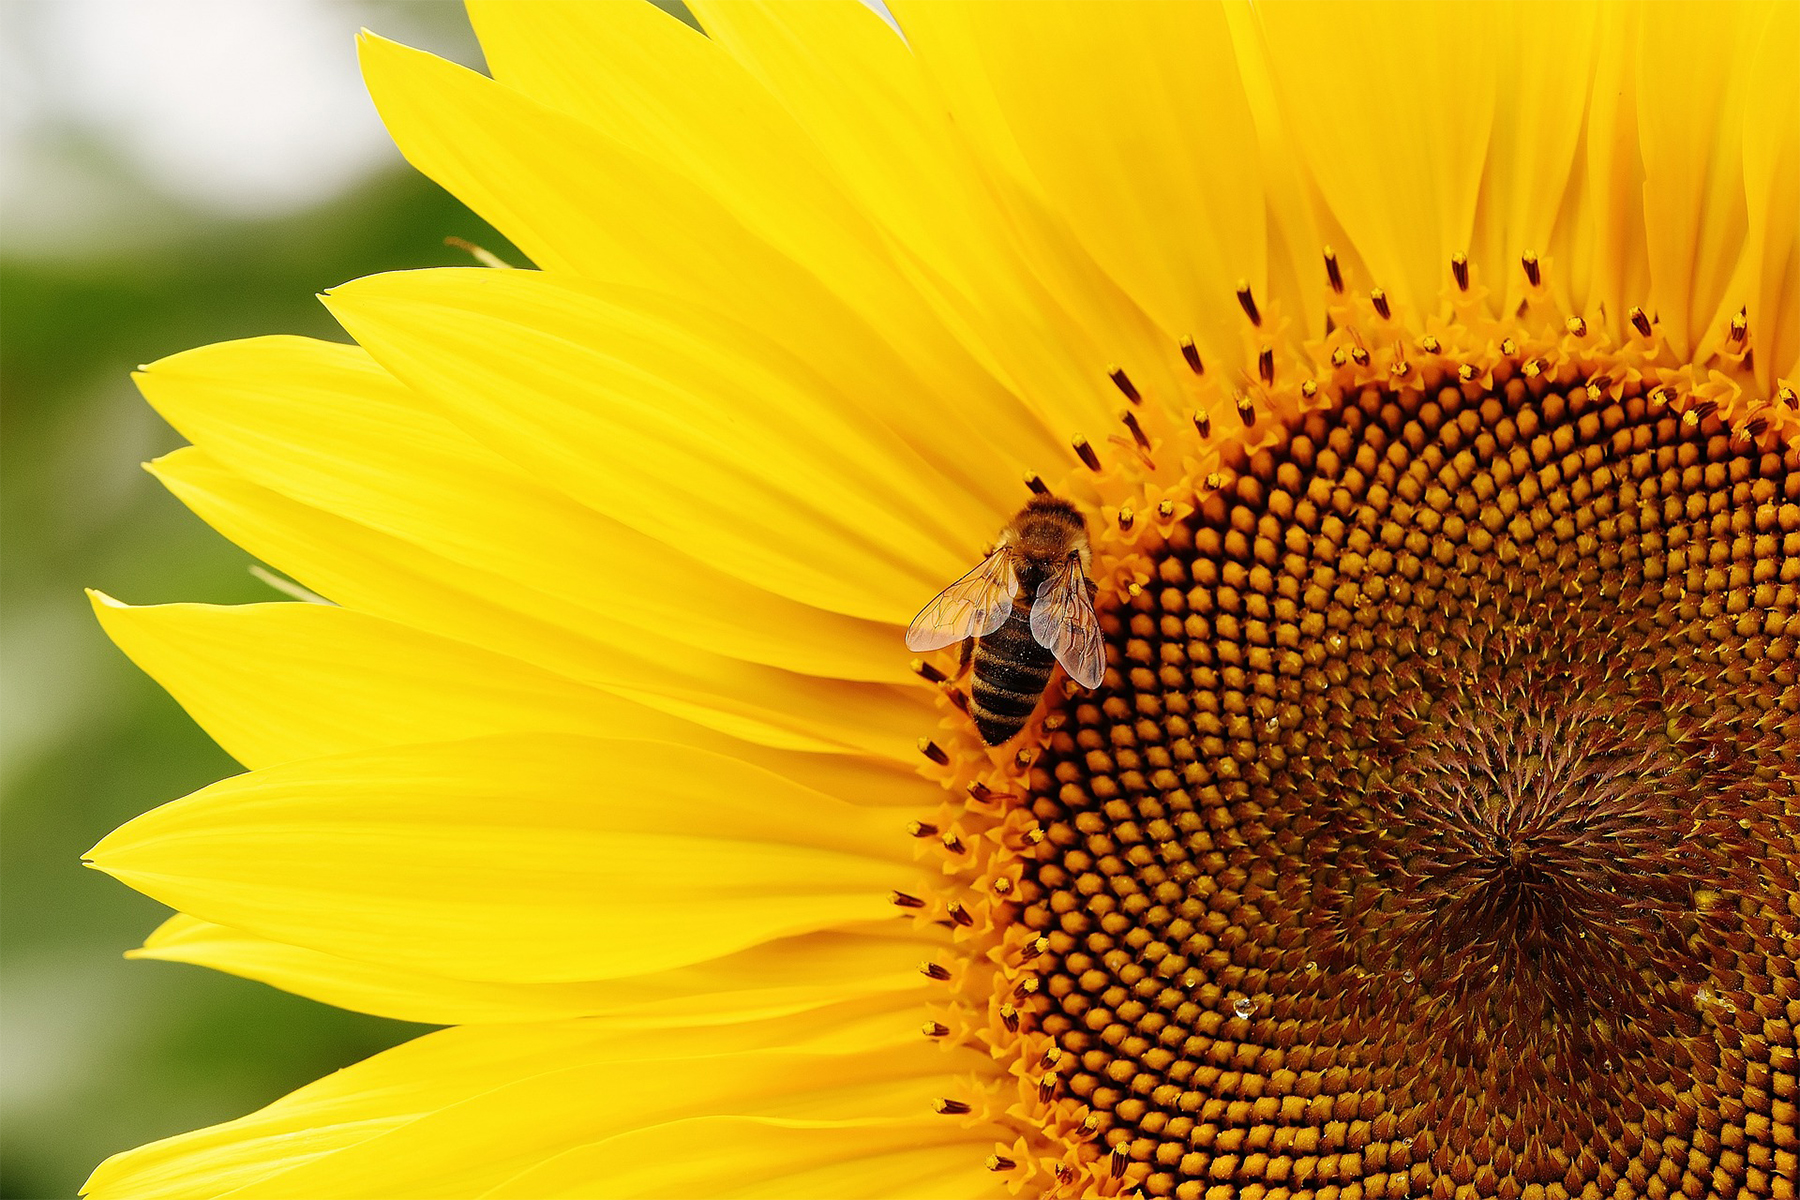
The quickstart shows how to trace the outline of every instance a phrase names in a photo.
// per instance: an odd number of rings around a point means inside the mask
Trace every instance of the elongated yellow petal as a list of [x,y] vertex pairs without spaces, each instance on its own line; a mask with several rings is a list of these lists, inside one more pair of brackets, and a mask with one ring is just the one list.
[[[1264,200],[1254,133],[1223,13],[1218,4],[1075,4],[901,6],[898,17],[934,76],[959,86],[951,100],[976,87],[990,88],[1011,143],[1055,210],[1065,215],[1075,233],[1117,281],[1159,322],[1171,342],[1185,333],[1211,343],[1215,357],[1242,358],[1232,332],[1242,319],[1234,293],[1240,279],[1266,298]],[[948,77],[980,71],[976,79]]]
[[684,1200],[695,1196],[774,1200],[940,1200],[944,1197],[1004,1196],[1006,1190],[981,1166],[992,1139],[980,1140],[930,1115],[902,1121],[803,1121],[733,1116],[687,1118],[613,1136],[562,1153],[484,1193],[484,1200],[547,1200],[553,1198],[608,1200]]
[[[1684,358],[1703,340],[1738,260],[1747,225],[1743,169],[1745,72],[1732,69],[1767,26],[1771,6],[1672,0],[1645,5],[1637,33],[1637,125],[1644,169],[1643,206],[1651,305],[1676,356]],[[1670,74],[1668,63],[1689,62],[1694,68]]]
[[[1468,255],[1485,266],[1501,313],[1514,313],[1524,298],[1528,283],[1520,264],[1525,254],[1548,258],[1556,246],[1552,235],[1560,215],[1586,223],[1587,212],[1571,212],[1571,181],[1581,140],[1599,27],[1599,4],[1586,1],[1545,0],[1528,6],[1492,5],[1491,19],[1469,32],[1470,41],[1483,47],[1471,56],[1505,61],[1504,102],[1496,103]],[[1573,296],[1574,264],[1558,260],[1550,276],[1551,289],[1566,310],[1582,311]],[[1544,45],[1555,45],[1556,54],[1539,53]]]
[[[895,253],[920,292],[1061,436],[1109,422],[1119,396],[1103,374],[1106,364],[1122,363],[1150,396],[1173,395],[1174,344],[1102,273],[1065,229],[1042,221],[1029,225],[1008,207],[1012,197],[1003,179],[986,178],[908,47],[887,24],[856,0],[823,0],[803,5],[740,3],[695,6],[708,35],[772,93],[820,148],[841,183],[896,241]],[[586,11],[615,15],[617,7],[597,6]]]
[[1740,269],[1741,274],[1713,317],[1714,326],[1731,318],[1734,301],[1744,304],[1755,347],[1757,378],[1765,390],[1772,391],[1776,377],[1800,377],[1800,76],[1793,70],[1793,50],[1800,45],[1800,5],[1776,5],[1745,70],[1747,94],[1743,112],[1744,184],[1748,223]]
[[1289,128],[1332,210],[1354,243],[1376,286],[1382,287],[1412,314],[1434,313],[1452,254],[1469,250],[1495,102],[1498,57],[1484,53],[1499,6],[1460,2],[1343,4],[1310,0],[1276,0],[1258,5]]
[[231,756],[252,769],[297,759],[386,746],[505,733],[556,732],[604,736],[666,736],[676,725],[646,707],[490,652],[426,634],[401,624],[334,606],[285,602],[233,607],[186,604],[134,607],[93,592],[94,610],[107,634],[140,667],[159,681]]
[[785,600],[610,520],[551,489],[475,441],[383,371],[359,348],[288,336],[212,345],[155,362],[135,377],[147,400],[183,434],[244,477],[311,506],[420,545],[444,558],[516,581],[590,610],[593,622],[618,622],[727,655],[850,679],[900,678],[906,662],[894,652],[893,630]]
[[963,572],[1005,515],[943,500],[947,482],[793,359],[734,322],[645,294],[573,285],[530,273],[466,269],[374,276],[333,290],[327,301],[335,315],[386,367],[445,406],[482,440],[594,508],[771,591],[839,612],[902,624],[939,588]]
[[883,1000],[758,1022],[660,1029],[649,1039],[641,1028],[589,1020],[461,1027],[427,1035],[319,1080],[246,1117],[116,1155],[96,1169],[83,1191],[97,1200],[200,1200],[221,1195],[315,1197],[326,1195],[459,1198],[476,1194],[571,1146],[650,1123],[724,1110],[809,1120],[903,1118],[914,1114],[957,1061],[920,1042],[902,1010]]
[[218,1195],[303,1198],[330,1195],[457,1198],[476,1195],[571,1147],[653,1123],[726,1111],[796,1120],[905,1120],[925,1112],[945,1070],[966,1069],[967,1061],[922,1043],[902,1010],[887,999],[754,1023],[659,1029],[652,1040],[639,1029],[596,1020],[465,1027],[426,1036],[323,1079],[245,1118],[115,1156],[96,1171],[86,1190],[98,1199],[173,1200]]
[[226,780],[139,817],[107,837],[89,853],[91,864],[186,913],[328,953],[468,979],[529,982],[619,978],[699,962],[775,939],[891,914],[888,890],[911,882],[908,848],[887,811],[861,809],[730,758],[674,745],[545,735],[500,737],[343,755],[276,766]]
[[157,461],[152,470],[175,494],[226,536],[321,594],[361,611],[514,657],[704,727],[780,749],[822,751],[866,750],[909,764],[916,762],[915,738],[936,719],[918,689],[821,680],[714,656],[630,630],[593,622],[584,610],[511,581],[448,562],[420,548],[258,487],[219,467],[197,449],[186,449]]
[[1613,335],[1628,338],[1627,312],[1636,305],[1651,313],[1648,258],[1645,252],[1644,166],[1639,144],[1637,90],[1645,83],[1638,78],[1636,51],[1639,21],[1647,5],[1604,4],[1601,10],[1593,79],[1585,134],[1586,184],[1593,230],[1585,309],[1597,316],[1603,310]]
[[[736,149],[712,165],[696,163],[690,143],[658,139],[632,146],[620,140],[661,117],[641,94],[631,115],[615,104],[608,111],[615,136],[444,61],[366,35],[361,44],[364,75],[388,128],[409,160],[492,221],[545,268],[655,289],[730,314],[779,344],[802,350],[827,376],[848,373],[869,380],[870,404],[898,413],[939,416],[907,424],[900,436],[932,449],[968,487],[982,486],[981,459],[1013,461],[1050,448],[1027,408],[965,350],[900,273],[868,223],[841,214],[841,201],[813,196],[831,211],[823,214],[804,194],[805,182],[782,177],[780,155],[758,165],[755,154]],[[736,135],[753,147],[770,127],[726,114],[716,117],[702,143]],[[723,194],[717,171],[730,161],[747,166]],[[626,51],[607,52],[615,73],[628,66]],[[729,66],[705,47],[697,53],[716,68]],[[790,122],[774,131],[784,141],[793,136]],[[714,85],[725,88],[728,72],[714,71]],[[491,35],[502,18],[488,13]]]
[[556,1020],[601,1015],[639,1027],[753,1020],[808,1010],[879,992],[916,993],[931,986],[916,968],[927,941],[888,922],[864,932],[824,932],[771,942],[708,962],[621,980],[533,983],[471,981],[339,957],[179,914],[170,918],[128,957],[190,963],[253,979],[335,1006],[396,1019],[433,1024],[482,1024]]

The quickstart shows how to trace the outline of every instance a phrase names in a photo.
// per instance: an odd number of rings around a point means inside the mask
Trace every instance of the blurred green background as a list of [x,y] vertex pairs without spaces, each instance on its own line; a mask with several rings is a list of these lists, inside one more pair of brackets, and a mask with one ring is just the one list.
[[353,36],[361,24],[478,68],[481,60],[459,5],[335,0],[155,0],[137,5],[59,0],[0,2],[0,94],[4,107],[4,205],[0,207],[0,711],[0,1193],[9,1198],[72,1197],[93,1165],[115,1151],[248,1112],[307,1081],[416,1034],[422,1027],[350,1014],[193,966],[121,959],[166,915],[163,907],[80,865],[81,854],[120,822],[239,769],[99,633],[80,589],[92,585],[131,603],[277,599],[246,570],[251,559],[194,519],[138,466],[182,442],[139,398],[127,378],[133,366],[198,344],[275,331],[345,340],[313,296],[327,286],[377,271],[470,261],[443,241],[456,235],[521,261],[497,234],[403,164],[355,87]]

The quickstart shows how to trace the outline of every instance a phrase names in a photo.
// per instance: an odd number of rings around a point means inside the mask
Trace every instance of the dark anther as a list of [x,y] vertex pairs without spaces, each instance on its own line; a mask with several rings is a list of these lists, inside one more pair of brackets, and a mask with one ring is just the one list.
[[1441,350],[1441,341],[1434,335],[1426,334],[1420,341],[1420,348],[1428,354],[1438,354]]
[[1041,1102],[1048,1103],[1055,1096],[1059,1081],[1058,1076],[1054,1073],[1049,1073],[1040,1078],[1039,1089],[1039,1097]]
[[934,1101],[934,1110],[941,1115],[957,1115],[968,1114],[971,1110],[971,1106],[965,1102],[948,1098],[939,1098]]
[[1101,469],[1099,459],[1085,437],[1076,434],[1071,440],[1071,446],[1082,462],[1091,470],[1097,471]]
[[1300,391],[1303,397],[1310,399],[1316,396],[1318,392],[1318,385],[1316,381],[1309,379],[1303,381],[1300,385]]
[[1516,342],[1510,337],[1503,337],[1499,347],[1502,355],[1510,358],[1516,356],[1518,349]]
[[1004,897],[1010,894],[1013,889],[1012,881],[1006,876],[995,877],[989,886],[995,895]]
[[1521,264],[1529,284],[1533,287],[1539,286],[1541,281],[1541,273],[1538,257],[1534,252],[1528,251],[1521,255]]
[[925,907],[924,899],[896,890],[890,892],[890,900],[896,907],[918,909]]
[[1119,418],[1131,434],[1136,444],[1142,449],[1148,451],[1152,448],[1149,438],[1142,428],[1134,413],[1128,410],[1124,410],[1119,414]]
[[932,664],[924,660],[915,658],[910,662],[910,669],[927,681],[933,683],[941,683],[947,681],[947,676]]
[[949,761],[948,753],[927,737],[919,738],[918,748],[923,755],[933,762],[939,765],[947,765]]
[[1384,290],[1379,287],[1374,287],[1369,292],[1370,299],[1378,315],[1385,320],[1391,317],[1390,306]]
[[1790,408],[1800,407],[1800,398],[1792,387],[1784,385],[1777,392],[1778,397],[1784,405]]
[[1033,493],[1039,495],[1048,494],[1049,490],[1037,473],[1026,473],[1024,477],[1025,486]]
[[1266,385],[1273,385],[1275,378],[1275,361],[1272,347],[1265,346],[1260,350],[1258,358],[1258,369],[1260,377]]
[[995,796],[994,792],[984,784],[978,781],[968,784],[966,791],[972,800],[979,802],[988,802]]
[[1334,293],[1341,295],[1344,291],[1344,284],[1338,259],[1333,248],[1326,246],[1323,252],[1328,284]]
[[1477,370],[1472,364],[1464,363],[1459,365],[1457,372],[1459,380],[1463,382],[1470,382],[1474,381],[1477,375]]
[[1467,291],[1469,286],[1469,266],[1467,256],[1459,251],[1451,256],[1451,268],[1454,279],[1460,291]]
[[1579,316],[1572,316],[1565,322],[1566,331],[1577,338],[1586,336],[1587,328],[1585,320]]
[[959,854],[966,852],[966,846],[953,831],[945,831],[941,837],[941,844],[948,853]]
[[1041,989],[1041,982],[1034,974],[1022,977],[1015,987],[1013,994],[1015,999],[1022,1000],[1029,996],[1036,994]]
[[1135,523],[1135,516],[1132,509],[1127,506],[1123,506],[1118,510],[1117,521],[1120,531],[1129,531]]
[[1737,344],[1744,342],[1748,335],[1747,308],[1741,308],[1738,312],[1732,316],[1729,326],[1729,338],[1732,343]]
[[1021,1024],[1017,1008],[1012,1003],[1003,1003],[999,1009],[999,1016],[1003,1025],[1010,1031],[1016,1032]]
[[969,697],[962,691],[953,687],[944,687],[944,693],[954,706],[966,713],[969,709]]
[[1204,439],[1211,435],[1211,419],[1209,414],[1197,411],[1192,414],[1192,421],[1199,436]]
[[1120,391],[1131,403],[1138,404],[1142,403],[1142,398],[1136,387],[1123,369],[1116,366],[1110,366],[1107,370],[1108,375],[1111,380]]
[[1204,366],[1196,345],[1191,337],[1184,337],[1180,341],[1180,348],[1185,361],[1194,374],[1201,376],[1204,372]]
[[1117,1179],[1123,1175],[1129,1160],[1129,1152],[1126,1143],[1122,1142],[1113,1147],[1110,1155],[1109,1170],[1111,1177]]
[[1240,305],[1253,325],[1260,326],[1261,322],[1261,316],[1248,282],[1239,284],[1236,294]]
[[937,825],[927,822],[915,820],[908,825],[907,830],[909,835],[916,838],[935,836],[939,831]]
[[1255,407],[1252,400],[1248,394],[1240,392],[1236,397],[1236,408],[1242,422],[1246,428],[1253,427],[1256,419]]
[[1164,499],[1159,501],[1157,510],[1159,518],[1166,520],[1172,518],[1175,512],[1175,505],[1173,501],[1169,499]]
[[921,1031],[925,1037],[935,1039],[945,1037],[949,1032],[949,1027],[934,1021],[924,1023]]
[[920,964],[920,973],[931,979],[939,981],[947,981],[952,977],[949,970],[943,966],[934,962],[927,961]]
[[1628,313],[1628,318],[1635,331],[1641,336],[1647,338],[1651,336],[1653,331],[1652,323],[1641,307],[1633,306]]
[[989,1156],[985,1163],[987,1169],[992,1172],[1004,1172],[1013,1170],[1017,1165],[1012,1159],[996,1154]]
[[1360,366],[1364,366],[1368,365],[1370,358],[1369,352],[1363,347],[1359,345],[1351,347],[1350,356],[1353,362]]
[[974,918],[960,902],[952,902],[947,909],[949,915],[957,925],[966,927],[974,925]]

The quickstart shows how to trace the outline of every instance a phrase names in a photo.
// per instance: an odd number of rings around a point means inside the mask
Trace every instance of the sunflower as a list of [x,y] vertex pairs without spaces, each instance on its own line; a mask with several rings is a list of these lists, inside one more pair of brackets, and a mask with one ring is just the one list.
[[[358,279],[324,297],[355,345],[269,337],[176,354],[138,376],[145,397],[193,443],[150,467],[199,516],[327,603],[133,607],[95,597],[105,630],[247,768],[103,839],[91,864],[178,910],[135,954],[202,964],[356,1010],[446,1026],[227,1123],[116,1155],[87,1182],[91,1197],[1033,1196],[1322,1197],[1794,1196],[1800,921],[1800,617],[1800,109],[1796,5],[894,5],[899,31],[850,1],[786,6],[694,4],[704,35],[646,4],[475,4],[491,79],[367,35],[364,75],[408,160],[506,233],[538,269],[447,268]],[[1086,524],[1105,670],[1092,690],[1057,674],[1016,738],[985,744],[950,650],[908,662],[900,629],[1036,493],[1073,501]]]

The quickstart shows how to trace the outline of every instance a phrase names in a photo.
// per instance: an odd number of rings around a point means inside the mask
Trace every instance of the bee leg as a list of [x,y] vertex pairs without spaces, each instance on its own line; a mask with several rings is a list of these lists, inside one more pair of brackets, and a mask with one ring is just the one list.
[[959,680],[969,671],[972,661],[976,642],[974,638],[967,638],[961,644],[958,668],[952,680]]

